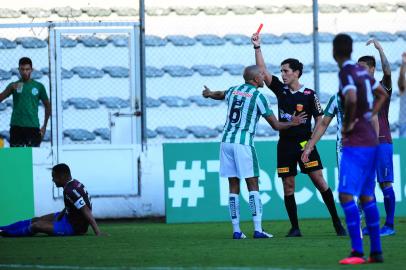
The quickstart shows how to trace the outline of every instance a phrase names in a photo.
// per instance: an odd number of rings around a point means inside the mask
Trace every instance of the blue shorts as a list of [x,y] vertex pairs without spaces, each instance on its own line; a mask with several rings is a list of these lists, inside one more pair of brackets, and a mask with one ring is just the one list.
[[343,147],[343,150],[340,168],[339,179],[339,187],[338,189],[339,193],[344,193],[356,196],[364,195],[367,196],[374,196],[376,169],[376,159],[377,147]]
[[55,237],[56,236],[68,236],[75,235],[75,233],[72,226],[69,222],[66,214],[64,214],[61,220],[57,221],[56,219],[59,214],[59,212],[58,212],[54,214],[53,229]]
[[393,163],[393,145],[388,143],[382,143],[384,144],[379,144],[377,148],[377,180],[379,183],[386,182],[394,182]]

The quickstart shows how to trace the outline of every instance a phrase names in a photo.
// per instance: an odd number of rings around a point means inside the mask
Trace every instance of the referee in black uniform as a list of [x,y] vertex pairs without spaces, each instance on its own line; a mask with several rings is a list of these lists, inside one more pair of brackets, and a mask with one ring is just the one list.
[[332,192],[325,180],[322,173],[323,166],[316,147],[312,152],[307,163],[301,162],[301,155],[305,145],[310,138],[312,133],[311,126],[311,116],[313,116],[317,125],[322,118],[323,111],[316,95],[314,91],[299,83],[299,79],[302,74],[303,64],[296,59],[291,58],[284,60],[281,64],[281,68],[283,84],[277,77],[273,76],[267,71],[260,47],[260,39],[258,34],[252,35],[252,41],[255,51],[256,64],[264,70],[266,85],[273,91],[277,98],[278,102],[278,109],[279,121],[284,122],[290,121],[295,112],[297,114],[303,111],[309,116],[303,124],[281,131],[277,148],[277,159],[278,175],[283,181],[285,206],[292,226],[286,237],[297,237],[302,236],[299,227],[297,213],[297,208],[294,195],[295,187],[295,177],[297,174],[297,164],[298,162],[302,173],[308,174],[314,185],[319,190],[332,218],[333,224],[336,232],[338,236],[346,235],[346,231],[342,225],[337,213]]

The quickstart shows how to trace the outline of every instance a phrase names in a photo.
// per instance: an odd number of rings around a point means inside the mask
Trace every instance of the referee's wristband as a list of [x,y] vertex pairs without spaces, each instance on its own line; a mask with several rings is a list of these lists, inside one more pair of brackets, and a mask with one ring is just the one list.
[[255,46],[255,44],[253,48],[256,49],[260,49],[260,46]]

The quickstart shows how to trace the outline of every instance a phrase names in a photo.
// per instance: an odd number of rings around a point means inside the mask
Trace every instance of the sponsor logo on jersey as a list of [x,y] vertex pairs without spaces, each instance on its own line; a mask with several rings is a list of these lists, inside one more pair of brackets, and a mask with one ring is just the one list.
[[306,90],[303,92],[305,96],[306,95],[312,94],[312,91],[308,90]]
[[303,109],[303,104],[296,104],[296,111],[301,112]]
[[280,110],[280,118],[282,119],[286,119],[287,121],[291,121],[292,117],[292,115],[288,113],[286,113],[282,110]]
[[278,173],[288,173],[289,171],[289,167],[280,167],[282,168],[278,168]]
[[32,88],[32,95],[38,95],[39,91],[37,88]]
[[237,95],[245,97],[251,98],[253,95],[249,93],[242,92],[235,90],[234,92],[233,90],[233,95]]
[[319,164],[317,160],[316,161],[312,161],[307,163],[304,163],[305,168],[309,168],[318,166]]

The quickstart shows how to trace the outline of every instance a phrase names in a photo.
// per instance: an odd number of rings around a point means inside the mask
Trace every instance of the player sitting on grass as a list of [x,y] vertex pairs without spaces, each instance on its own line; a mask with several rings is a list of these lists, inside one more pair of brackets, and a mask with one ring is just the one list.
[[41,217],[37,217],[17,222],[7,226],[0,227],[0,236],[11,237],[33,236],[37,233],[44,233],[53,236],[59,236],[82,235],[86,233],[90,224],[96,236],[100,236],[101,233],[91,211],[92,207],[90,198],[83,184],[76,180],[72,179],[69,167],[65,164],[59,164],[53,167],[52,172],[53,181],[57,187],[63,187],[63,193],[65,208],[60,212],[49,214]]

